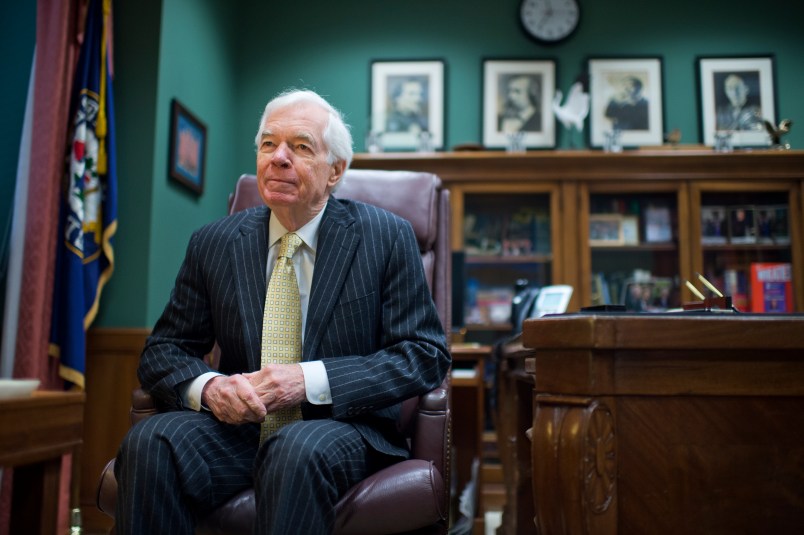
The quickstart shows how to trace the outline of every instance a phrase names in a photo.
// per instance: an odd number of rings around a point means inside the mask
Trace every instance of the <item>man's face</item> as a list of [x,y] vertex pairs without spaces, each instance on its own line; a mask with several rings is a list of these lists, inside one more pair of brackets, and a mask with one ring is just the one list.
[[400,94],[397,100],[397,108],[401,111],[409,113],[418,113],[420,110],[421,104],[423,100],[423,92],[420,82],[409,81],[404,83],[403,83]]
[[529,81],[525,78],[515,78],[509,81],[507,93],[507,100],[515,109],[525,109],[530,105],[530,101],[528,93],[529,85]]
[[290,210],[295,216],[314,215],[324,208],[332,188],[342,176],[345,166],[343,162],[327,163],[328,148],[323,141],[323,133],[328,123],[328,112],[322,108],[312,103],[300,103],[274,111],[263,123],[261,140],[257,153],[257,175],[260,195],[266,204],[274,210]]
[[634,80],[629,78],[625,81],[624,90],[626,94],[629,98],[634,99],[638,96],[639,90],[637,84]]
[[734,76],[729,76],[725,82],[725,92],[730,102],[736,106],[741,106],[746,102],[748,93],[748,88],[741,78]]

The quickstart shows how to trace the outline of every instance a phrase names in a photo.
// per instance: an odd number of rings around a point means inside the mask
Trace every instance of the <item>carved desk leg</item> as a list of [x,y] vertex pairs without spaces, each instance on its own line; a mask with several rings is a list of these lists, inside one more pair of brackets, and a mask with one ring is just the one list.
[[611,535],[617,533],[617,458],[614,398],[591,398],[537,394],[534,398],[534,419],[532,451],[533,489],[537,530],[540,535],[570,534],[597,535]]

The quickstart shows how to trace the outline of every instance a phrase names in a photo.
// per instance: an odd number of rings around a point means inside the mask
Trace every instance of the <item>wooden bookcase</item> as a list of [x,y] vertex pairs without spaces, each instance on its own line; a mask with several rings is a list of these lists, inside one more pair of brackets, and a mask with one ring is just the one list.
[[[674,304],[695,299],[683,283],[688,280],[705,290],[696,277],[699,272],[722,284],[725,270],[747,272],[752,262],[787,262],[791,263],[793,310],[804,311],[804,215],[804,151],[753,150],[723,154],[698,147],[628,151],[616,154],[593,151],[532,151],[522,154],[487,151],[469,152],[356,154],[352,167],[427,171],[439,175],[452,194],[452,250],[463,255],[464,277],[477,267],[493,288],[507,287],[509,296],[522,271],[530,273],[535,284],[569,284],[575,289],[568,310],[601,303],[598,282],[612,273],[635,273],[673,284]],[[781,206],[786,210],[788,237],[781,243],[736,243],[712,244],[701,238],[705,228],[702,219],[713,206],[731,208],[745,205],[754,207]],[[490,242],[478,257],[476,238],[466,236],[467,224],[476,222],[478,210],[487,212],[484,219],[493,221],[495,210],[502,225],[531,205],[548,220],[549,230],[540,229],[541,236],[549,235],[549,248],[511,251],[502,245],[507,235],[498,233],[500,226],[488,225]],[[467,325],[466,339],[487,342],[510,333],[510,324],[500,320],[500,304],[493,319]],[[612,216],[625,226],[626,236],[590,243],[590,225],[602,216]],[[617,290],[608,299],[618,303],[627,283],[618,280]]]

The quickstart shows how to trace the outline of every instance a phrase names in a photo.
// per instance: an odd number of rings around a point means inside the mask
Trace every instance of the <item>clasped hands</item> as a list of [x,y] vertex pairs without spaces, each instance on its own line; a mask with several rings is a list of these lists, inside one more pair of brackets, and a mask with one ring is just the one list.
[[256,423],[263,421],[267,413],[283,408],[298,405],[306,399],[303,369],[297,364],[270,364],[255,372],[225,376],[216,376],[205,385],[202,394],[202,401],[220,421],[231,424]]

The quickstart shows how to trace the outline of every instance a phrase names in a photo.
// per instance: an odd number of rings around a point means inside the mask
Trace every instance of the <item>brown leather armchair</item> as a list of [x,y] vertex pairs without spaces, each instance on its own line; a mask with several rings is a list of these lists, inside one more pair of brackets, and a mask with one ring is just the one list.
[[[451,423],[449,375],[440,387],[422,396],[404,401],[398,425],[408,438],[412,453],[411,458],[377,472],[351,489],[338,503],[335,533],[343,535],[400,533],[443,534],[448,531],[450,496],[450,441]],[[451,271],[449,191],[442,188],[439,177],[428,173],[397,171],[349,170],[335,196],[363,201],[385,208],[410,221],[418,241],[426,274],[440,318],[449,336],[451,326]],[[254,491],[250,489],[241,493],[203,519],[197,530],[198,534],[251,534],[255,514]],[[242,175],[229,201],[229,213],[262,203],[254,175]],[[117,489],[112,460],[105,467],[98,486],[97,503],[99,510],[114,517]],[[148,392],[137,390],[132,395],[131,421],[132,425],[156,412]]]

